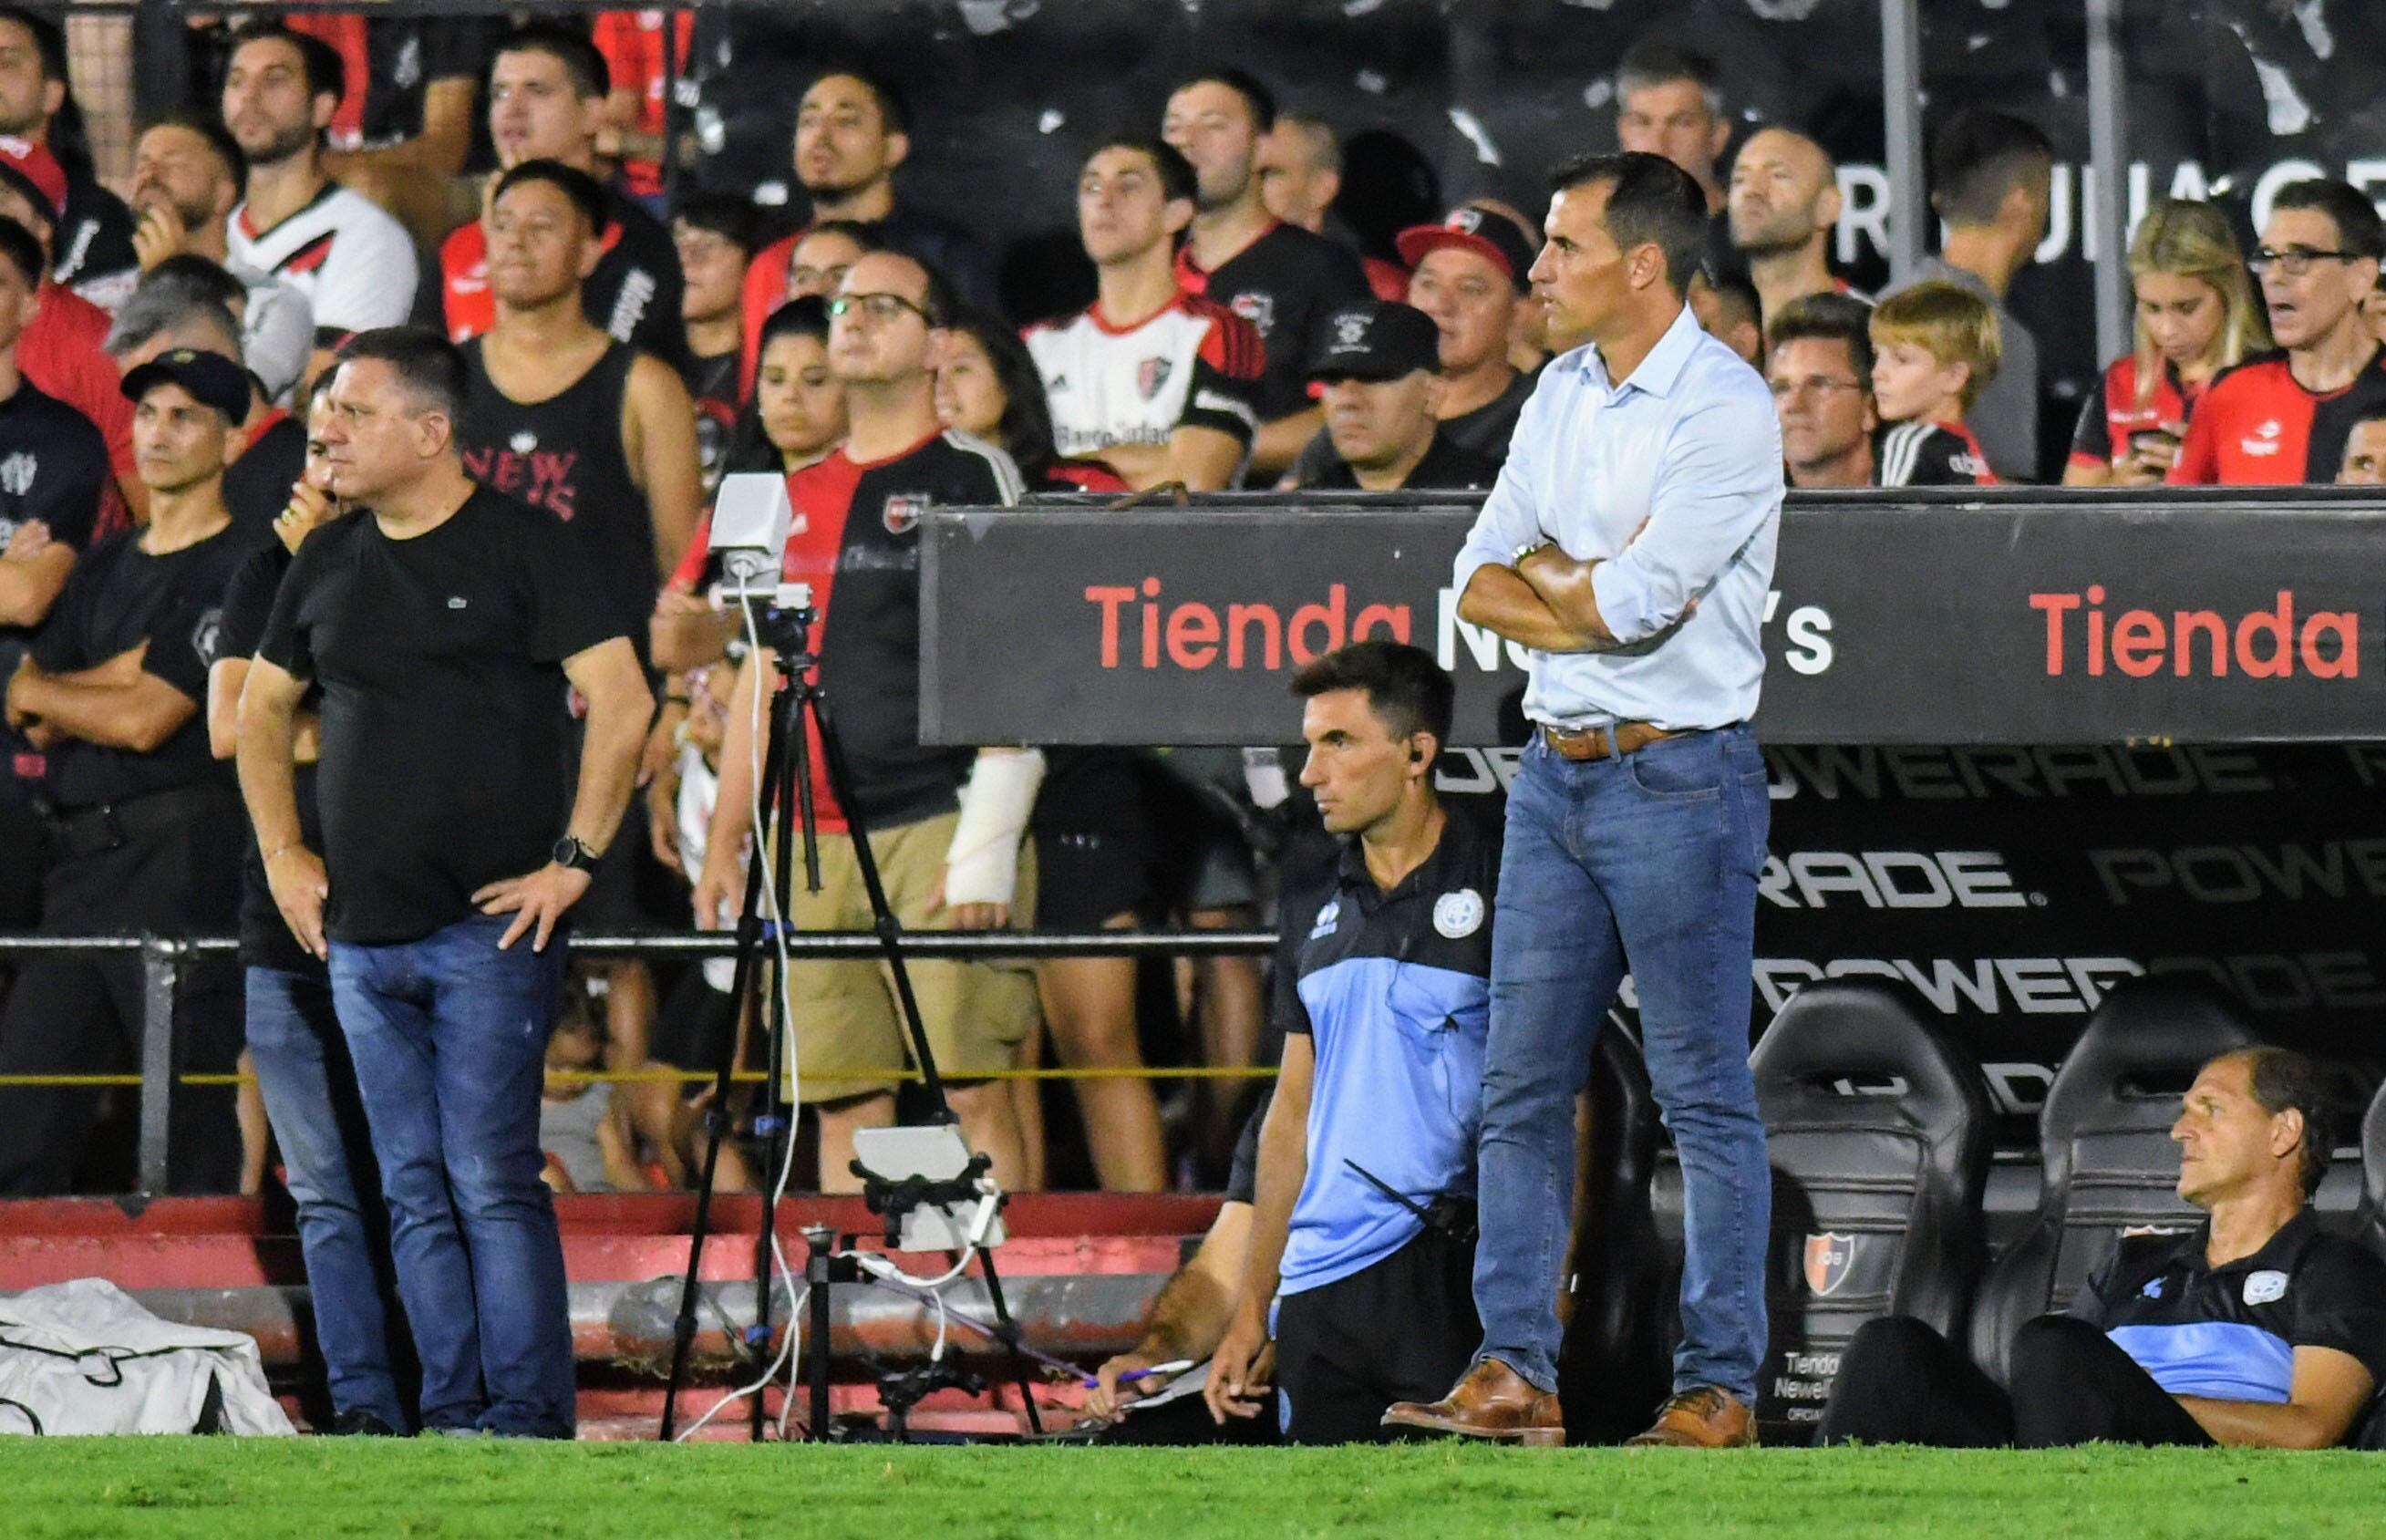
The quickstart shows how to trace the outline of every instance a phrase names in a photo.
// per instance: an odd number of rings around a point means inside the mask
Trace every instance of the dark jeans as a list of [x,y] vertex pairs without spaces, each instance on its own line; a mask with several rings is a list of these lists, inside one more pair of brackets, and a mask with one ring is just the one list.
[[410,1423],[393,1362],[391,1327],[402,1321],[397,1308],[387,1218],[357,1076],[326,981],[253,965],[246,971],[247,1042],[296,1213],[316,1329],[333,1412],[367,1411],[396,1431]]
[[546,1045],[567,951],[559,939],[536,954],[526,938],[504,952],[496,946],[509,917],[476,917],[449,925],[417,942],[383,945],[333,943],[330,966],[337,1008],[358,1074],[390,1216],[397,1281],[422,1368],[421,1424],[433,1429],[475,1429],[515,1435],[569,1437],[574,1431],[575,1381],[564,1265],[551,1195],[542,1181],[537,1121]]
[[1820,1431],[1819,1443],[1914,1444],[1945,1447],[2063,1446],[2099,1441],[2151,1446],[2209,1446],[2213,1441],[2171,1396],[2092,1323],[2064,1316],[2041,1316],[2023,1324],[2013,1344],[2010,1391],[2002,1389],[1956,1347],[1928,1325],[1905,1316],[1878,1319],[1864,1324],[1844,1352]]
[[1358,1272],[1311,1290],[1283,1296],[1275,1311],[1276,1384],[1282,1396],[1283,1435],[1290,1442],[1308,1445],[1388,1441],[1400,1434],[1380,1425],[1383,1413],[1393,1402],[1437,1400],[1465,1370],[1481,1331],[1468,1289],[1476,1248],[1438,1229],[1426,1228],[1403,1247]]
[[1574,1098],[1587,1080],[1595,1036],[1629,966],[1653,1090],[1679,1155],[1685,1191],[1685,1247],[1675,1388],[1714,1385],[1751,1402],[1767,1334],[1764,1283],[1771,1178],[1748,1062],[1754,908],[1769,820],[1764,768],[1752,732],[1745,725],[1662,741],[1617,759],[1569,762],[1535,738],[1511,787],[1496,913],[1480,1154],[1481,1235],[1473,1287],[1485,1332],[1480,1356],[1499,1358],[1537,1387],[1554,1391],[1560,1331],[1553,1308],[1569,1233],[1575,1171]]

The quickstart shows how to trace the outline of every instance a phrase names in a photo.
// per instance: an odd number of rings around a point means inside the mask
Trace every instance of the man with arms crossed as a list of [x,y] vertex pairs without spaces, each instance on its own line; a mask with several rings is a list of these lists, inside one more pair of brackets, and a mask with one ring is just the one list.
[[[322,428],[334,493],[360,512],[309,537],[283,582],[242,698],[237,759],[275,903],[304,946],[330,961],[335,1007],[358,1073],[390,1213],[398,1284],[423,1368],[421,1423],[431,1430],[568,1437],[573,1430],[574,1380],[562,1255],[536,1134],[544,1061],[566,948],[552,945],[627,806],[653,703],[624,630],[606,606],[585,549],[558,520],[471,483],[456,451],[468,374],[455,346],[421,329],[366,332],[345,350]],[[293,791],[293,718],[308,681],[321,684],[319,783],[324,852],[304,845]],[[554,707],[569,683],[589,702],[577,795],[563,785],[565,715]]]
[[1707,1446],[1751,1444],[1755,1372],[1766,1341],[1764,1280],[1771,1179],[1747,1060],[1755,887],[1768,824],[1764,768],[1751,727],[1764,666],[1758,638],[1783,494],[1779,432],[1764,382],[1698,325],[1683,301],[1706,232],[1706,202],[1691,177],[1658,157],[1629,153],[1577,160],[1559,172],[1533,279],[1556,331],[1591,341],[1550,363],[1519,423],[1505,467],[1455,565],[1462,615],[1530,649],[1525,710],[1534,728],[1510,794],[1493,964],[1480,1149],[1482,1231],[1474,1290],[1486,1334],[1475,1365],[1440,1403],[1393,1407],[1388,1422],[1468,1435],[1538,1443],[1562,1434],[1555,1393],[1559,1290],[1575,1171],[1575,1096],[1586,1081],[1594,1037],[1628,967],[1636,985],[1652,1086],[1681,1156],[1686,1250],[1674,1393],[1640,1442]]

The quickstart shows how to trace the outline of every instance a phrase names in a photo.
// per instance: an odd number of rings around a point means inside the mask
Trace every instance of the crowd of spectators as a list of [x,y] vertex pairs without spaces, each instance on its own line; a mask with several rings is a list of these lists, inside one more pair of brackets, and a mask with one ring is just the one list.
[[[921,206],[900,174],[920,147],[910,104],[864,63],[841,62],[802,83],[788,159],[804,222],[732,194],[665,198],[661,48],[687,44],[656,12],[524,24],[320,13],[190,24],[193,101],[144,125],[121,197],[94,176],[53,21],[0,6],[0,672],[8,679],[6,773],[0,773],[0,930],[231,929],[241,916],[231,883],[185,883],[157,913],[71,871],[78,857],[221,817],[200,697],[221,628],[223,563],[161,547],[159,497],[197,529],[219,495],[232,542],[284,538],[309,439],[308,403],[358,332],[428,321],[462,347],[472,391],[457,440],[476,480],[570,522],[639,645],[661,703],[641,765],[645,815],[605,855],[586,923],[719,926],[739,866],[750,658],[703,596],[706,501],[726,471],[787,474],[799,506],[877,525],[898,569],[923,498],[1158,488],[1483,489],[1495,479],[1543,362],[1573,347],[1535,298],[1539,213],[1481,198],[1363,243],[1350,232],[1344,135],[1238,69],[1195,71],[1077,161],[1074,213],[1091,301],[1069,315],[1004,314],[995,256],[962,209]],[[1614,80],[1614,138],[1678,164],[1705,193],[1710,229],[1690,299],[1702,324],[1765,375],[1779,410],[1789,483],[1800,488],[2029,482],[2041,477],[2038,348],[2005,300],[2045,234],[2055,154],[2044,131],[2009,112],[1965,109],[1937,126],[1928,163],[1941,249],[1873,302],[1834,270],[1840,188],[1829,152],[1795,124],[1740,125],[1708,60],[1651,44],[1630,51]],[[2215,205],[2157,201],[2129,247],[2138,339],[2086,406],[2063,482],[2080,486],[2386,479],[2386,395],[2378,287],[2386,235],[2367,194],[2318,179],[2281,189],[2250,255]],[[866,812],[928,841],[905,869],[910,924],[1253,924],[1274,891],[1252,844],[1283,778],[1262,759],[1192,751],[1049,755],[1021,866],[965,903],[947,887],[955,786],[1011,770],[920,749],[908,682],[885,679],[896,750],[860,758]],[[1157,973],[1123,959],[1056,958],[1027,971],[942,963],[928,996],[965,1069],[1136,1069],[1153,1052],[1233,1068],[1269,1054],[1262,969],[1224,957]],[[1132,1076],[1077,1083],[1083,1157],[1029,1089],[988,1091],[963,1109],[1018,1184],[1088,1172],[1107,1187],[1145,1190],[1221,1175],[1245,1100],[1230,1080],[1167,1097]],[[592,966],[569,1062],[701,1070],[738,1031],[724,970]],[[0,1031],[0,1070],[77,1073],[131,1065],[138,1009],[122,978],[55,958],[19,967]],[[804,1067],[832,1130],[886,1117],[899,1053],[873,970],[817,967],[799,980],[799,1009],[849,997],[851,1051]],[[588,1124],[561,1181],[684,1173],[696,1115],[642,1085],[613,1099],[554,1098]],[[188,364],[163,386],[223,417],[220,493],[193,500],[189,451],[143,453],[132,385],[147,365],[195,354],[236,361],[245,393],[203,399]],[[59,1147],[0,1170],[10,1195],[116,1179],[88,1096],[53,1125],[17,1116],[68,1093],[11,1088],[1,1124],[57,1127]],[[858,616],[866,592],[829,531],[816,552]],[[36,1019],[80,988],[102,1005]],[[814,918],[857,924],[848,894]],[[495,170],[463,174],[482,132]]]

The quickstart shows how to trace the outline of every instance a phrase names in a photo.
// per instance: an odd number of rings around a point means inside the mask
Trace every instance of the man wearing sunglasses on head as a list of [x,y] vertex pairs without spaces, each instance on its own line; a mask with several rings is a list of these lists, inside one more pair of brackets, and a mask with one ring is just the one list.
[[2361,305],[2378,282],[2386,230],[2368,196],[2339,180],[2315,179],[2290,184],[2279,192],[2250,264],[2260,284],[2278,351],[2254,355],[2216,379],[2195,409],[2167,479],[2171,482],[2240,485],[2322,483],[2335,477],[2353,426],[2386,404],[2386,369]]
[[[852,779],[853,806],[833,796],[816,739],[810,758],[822,872],[821,891],[781,894],[796,930],[867,930],[873,922],[852,839],[865,826],[894,912],[907,932],[1030,926],[1036,882],[1022,840],[1044,765],[1036,752],[923,745],[920,728],[921,522],[930,506],[983,507],[1015,503],[1022,491],[1019,469],[1002,449],[939,424],[933,398],[933,367],[944,353],[955,299],[945,280],[910,255],[869,253],[852,264],[829,307],[828,369],[843,384],[849,432],[842,445],[787,479],[795,516],[785,552],[785,578],[810,585],[818,620],[810,636]],[[829,1191],[859,1190],[850,1168],[854,1133],[894,1122],[895,1071],[907,1063],[909,1042],[890,976],[876,959],[795,963],[789,987],[802,1012],[795,1041],[802,1099],[819,1109],[821,1186]],[[991,1074],[1011,1068],[1038,1008],[1028,964],[914,959],[907,967],[930,1041],[968,1146],[991,1158],[995,1181],[1015,1190],[1026,1171],[1010,1086]],[[768,647],[747,654],[730,701],[717,801],[693,898],[698,924],[713,928],[742,905],[755,761],[756,692],[776,677]]]

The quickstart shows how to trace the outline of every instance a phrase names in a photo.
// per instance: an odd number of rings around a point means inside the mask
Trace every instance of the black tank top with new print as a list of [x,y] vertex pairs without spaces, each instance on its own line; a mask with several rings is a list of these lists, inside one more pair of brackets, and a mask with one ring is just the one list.
[[468,473],[483,486],[559,517],[582,540],[600,576],[607,613],[624,628],[644,658],[650,614],[659,590],[651,512],[624,452],[622,427],[627,380],[638,352],[616,342],[580,379],[546,400],[524,405],[503,394],[488,374],[482,338],[464,344],[471,392],[459,432],[459,445]]

